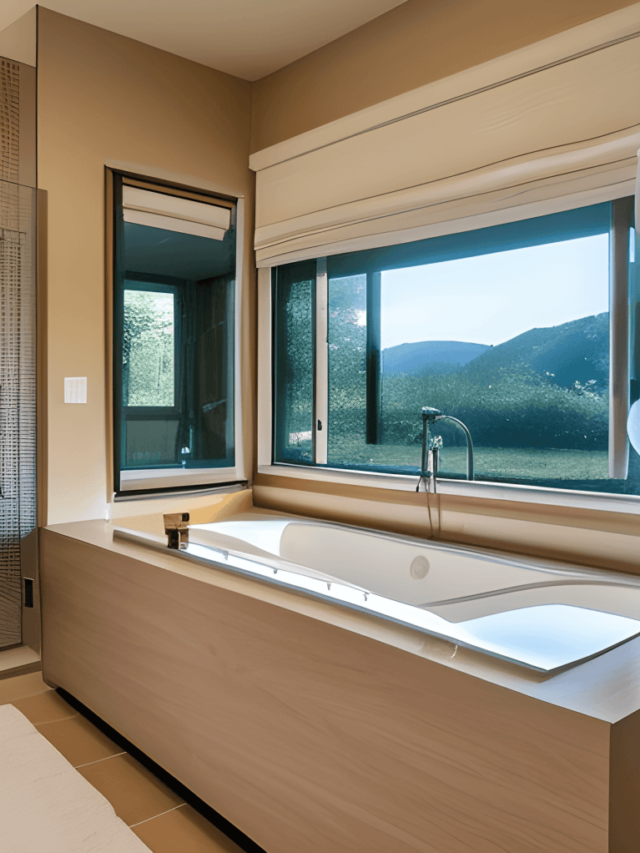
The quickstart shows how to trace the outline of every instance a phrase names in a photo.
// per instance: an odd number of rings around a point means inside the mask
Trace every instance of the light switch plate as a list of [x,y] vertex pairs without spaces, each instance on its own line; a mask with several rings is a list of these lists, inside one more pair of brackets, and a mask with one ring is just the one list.
[[64,384],[64,403],[87,403],[87,377],[65,377]]

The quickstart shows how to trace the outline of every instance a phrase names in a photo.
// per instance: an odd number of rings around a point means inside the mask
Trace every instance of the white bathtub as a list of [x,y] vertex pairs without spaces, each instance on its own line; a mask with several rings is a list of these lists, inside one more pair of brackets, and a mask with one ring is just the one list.
[[404,624],[461,645],[549,674],[589,659],[640,634],[640,580],[633,576],[437,543],[293,517],[248,513],[217,523],[190,526],[188,548],[180,555],[276,584]]

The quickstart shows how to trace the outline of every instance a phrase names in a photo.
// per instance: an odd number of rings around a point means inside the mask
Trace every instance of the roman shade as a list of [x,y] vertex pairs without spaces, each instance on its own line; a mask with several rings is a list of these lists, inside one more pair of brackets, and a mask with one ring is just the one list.
[[231,212],[229,208],[199,202],[176,196],[125,185],[123,189],[123,217],[126,222],[218,240],[223,240],[230,226]]
[[252,155],[251,166],[257,173],[255,248],[259,267],[469,230],[632,195],[635,191],[640,135],[640,7],[639,3],[482,65],[392,99]]

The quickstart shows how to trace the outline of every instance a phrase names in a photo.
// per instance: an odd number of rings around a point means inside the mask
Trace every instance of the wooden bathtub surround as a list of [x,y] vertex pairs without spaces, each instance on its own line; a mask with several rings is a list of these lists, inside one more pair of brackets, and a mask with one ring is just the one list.
[[105,522],[78,522],[41,531],[44,679],[70,692],[270,853],[581,853],[636,853],[640,834],[640,638],[551,679],[372,617],[123,541],[112,541],[112,528]]

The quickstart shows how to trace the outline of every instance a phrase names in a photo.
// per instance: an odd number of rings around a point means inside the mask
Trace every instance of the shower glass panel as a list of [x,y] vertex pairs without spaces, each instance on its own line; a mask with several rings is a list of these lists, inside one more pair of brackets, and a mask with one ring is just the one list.
[[35,190],[12,182],[0,180],[0,431],[2,438],[0,445],[0,648],[21,643],[21,628],[22,584],[21,555],[35,535],[36,523],[36,379],[35,366],[36,328],[35,240]]

